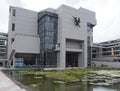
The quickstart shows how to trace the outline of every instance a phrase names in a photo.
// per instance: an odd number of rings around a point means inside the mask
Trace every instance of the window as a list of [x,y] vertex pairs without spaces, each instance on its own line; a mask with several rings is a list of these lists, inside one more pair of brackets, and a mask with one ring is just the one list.
[[15,40],[13,37],[11,40],[11,45]]
[[14,8],[12,14],[14,17],[16,14],[16,10]]
[[92,58],[96,58],[98,56],[96,54],[92,54]]
[[12,23],[12,31],[15,31],[15,25],[16,24]]
[[0,52],[6,52],[6,49],[0,49]]
[[5,41],[4,40],[0,40],[0,45],[5,45]]

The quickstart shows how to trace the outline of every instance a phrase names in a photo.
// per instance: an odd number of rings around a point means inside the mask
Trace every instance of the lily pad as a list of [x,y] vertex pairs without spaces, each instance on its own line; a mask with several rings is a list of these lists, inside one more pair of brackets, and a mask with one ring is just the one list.
[[36,87],[40,85],[42,84],[40,83],[35,83],[33,84],[32,84],[29,86]]
[[61,81],[54,81],[55,84],[62,84],[67,82]]
[[44,77],[33,77],[36,79],[42,79]]

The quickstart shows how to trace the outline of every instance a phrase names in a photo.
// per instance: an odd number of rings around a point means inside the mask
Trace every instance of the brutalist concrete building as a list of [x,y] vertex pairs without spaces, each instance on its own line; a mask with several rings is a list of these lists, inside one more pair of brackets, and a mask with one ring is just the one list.
[[56,68],[77,67],[86,67],[90,64],[91,56],[91,47],[93,43],[93,28],[96,24],[95,13],[89,10],[82,8],[76,9],[65,5],[61,5],[59,8],[55,9],[50,8],[43,10],[39,12],[29,10],[17,7],[10,7],[9,25],[8,40],[8,53],[9,67],[31,67],[50,68]]

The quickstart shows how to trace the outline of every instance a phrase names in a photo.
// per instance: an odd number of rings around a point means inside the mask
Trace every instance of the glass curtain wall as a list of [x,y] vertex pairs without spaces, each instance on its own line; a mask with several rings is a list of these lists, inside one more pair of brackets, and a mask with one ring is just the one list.
[[87,58],[88,62],[88,66],[90,66],[91,62],[92,54],[91,45],[92,47],[93,37],[93,25],[89,23],[87,25],[87,48],[88,54]]
[[35,54],[17,54],[15,55],[14,64],[15,68],[26,67],[38,67],[36,61],[36,59],[37,55]]
[[41,12],[39,12],[38,15],[38,33],[40,37],[40,66],[44,68],[46,67],[47,68],[56,67],[56,59],[55,46],[57,42],[57,38],[58,22],[58,16],[57,14],[45,11]]

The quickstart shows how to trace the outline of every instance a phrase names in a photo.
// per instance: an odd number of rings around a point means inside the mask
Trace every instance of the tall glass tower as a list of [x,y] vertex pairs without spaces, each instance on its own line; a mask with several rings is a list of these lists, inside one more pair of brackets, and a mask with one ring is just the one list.
[[44,12],[39,12],[38,15],[38,33],[40,37],[40,66],[45,68],[50,67],[56,67],[57,62],[55,50],[55,46],[57,42],[57,38],[58,22],[58,14],[53,13],[46,11],[42,11]]

